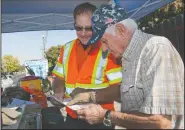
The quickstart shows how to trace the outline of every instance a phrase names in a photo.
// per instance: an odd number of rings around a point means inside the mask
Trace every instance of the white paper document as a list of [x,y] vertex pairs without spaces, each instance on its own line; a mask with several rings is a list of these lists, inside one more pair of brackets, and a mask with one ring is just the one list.
[[[75,105],[69,106],[67,106],[73,110],[78,110],[84,108],[89,108],[87,107],[91,104],[90,103],[86,103],[86,104]],[[65,105],[72,99],[70,98],[66,98],[68,99],[64,99],[63,102]]]
[[[66,98],[62,101],[58,100],[55,96],[47,96],[55,100],[59,103],[61,103],[61,105],[65,105],[63,106],[68,107],[73,110],[78,110],[84,108],[89,108],[87,107],[91,104],[90,103],[82,104],[78,105],[66,106],[68,102],[72,100],[71,98]],[[52,104],[56,106],[55,104],[51,102]]]

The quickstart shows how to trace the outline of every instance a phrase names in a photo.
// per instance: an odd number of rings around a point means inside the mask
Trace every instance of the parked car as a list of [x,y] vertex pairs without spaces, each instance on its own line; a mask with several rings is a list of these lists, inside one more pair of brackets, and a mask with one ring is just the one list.
[[13,75],[6,75],[7,78],[11,78],[12,80]]
[[4,92],[4,89],[12,86],[13,84],[12,76],[11,75],[7,75],[7,77],[5,74],[1,74],[1,78],[2,84],[1,86],[3,89]]

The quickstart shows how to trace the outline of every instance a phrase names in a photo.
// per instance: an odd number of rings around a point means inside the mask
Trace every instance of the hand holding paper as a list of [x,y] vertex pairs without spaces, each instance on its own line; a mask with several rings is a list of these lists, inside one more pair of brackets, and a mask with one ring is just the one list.
[[71,101],[67,103],[67,106],[69,106],[79,103],[88,103],[90,100],[90,94],[88,93],[80,93],[76,95]]
[[78,110],[83,108],[87,108],[89,104],[88,102],[88,104],[76,105],[67,106],[68,103],[72,101],[72,99],[71,98],[67,98],[62,101],[58,100],[55,96],[48,96],[47,98],[54,106],[62,108],[65,107],[71,108],[69,109],[74,110]]
[[62,101],[64,98],[64,96],[60,93],[55,93],[55,97],[60,100]]
[[79,119],[84,119],[90,124],[98,124],[103,122],[104,117],[107,110],[102,108],[101,105],[93,104],[89,105],[88,108],[84,109],[83,109],[76,111],[77,114]]
[[79,88],[75,88],[70,95],[73,99],[77,94],[93,91],[91,89],[87,89]]
[[69,106],[80,103],[82,104],[83,103],[95,103],[96,101],[95,92],[91,90],[82,89],[80,88],[76,88],[71,94],[72,99],[68,104],[67,102],[67,106]]

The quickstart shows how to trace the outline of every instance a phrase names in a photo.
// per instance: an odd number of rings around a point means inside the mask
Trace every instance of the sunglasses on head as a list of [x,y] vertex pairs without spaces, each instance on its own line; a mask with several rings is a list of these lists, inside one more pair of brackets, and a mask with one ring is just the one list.
[[82,31],[84,29],[86,31],[92,31],[92,26],[83,27],[81,26],[75,26],[75,30],[78,31]]

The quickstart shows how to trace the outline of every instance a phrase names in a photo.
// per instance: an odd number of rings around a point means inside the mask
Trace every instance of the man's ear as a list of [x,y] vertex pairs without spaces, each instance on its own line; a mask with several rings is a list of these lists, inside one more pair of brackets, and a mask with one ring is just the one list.
[[126,29],[124,25],[120,23],[119,23],[117,24],[116,25],[116,34],[120,36],[124,39],[125,39],[125,38],[126,34],[125,36],[126,30]]

